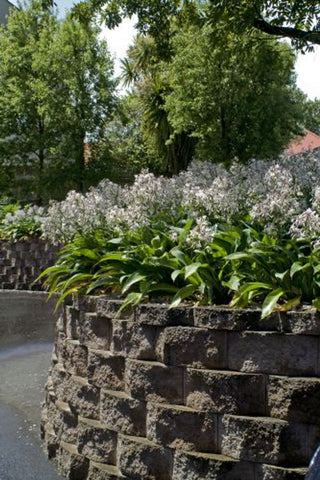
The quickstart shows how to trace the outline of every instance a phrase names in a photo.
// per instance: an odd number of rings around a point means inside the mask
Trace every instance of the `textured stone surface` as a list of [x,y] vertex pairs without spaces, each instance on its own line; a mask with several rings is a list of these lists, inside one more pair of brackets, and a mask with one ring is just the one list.
[[100,416],[101,420],[106,426],[106,427],[128,435],[142,436],[146,434],[146,406],[144,402],[130,398],[126,393],[107,390],[103,389],[101,392],[101,412]]
[[149,304],[127,311],[121,311],[122,301],[101,297],[75,298],[73,306],[67,306],[57,326],[57,335],[51,370],[46,385],[45,401],[41,422],[42,434],[48,455],[57,457],[62,473],[71,480],[265,480],[302,480],[311,456],[320,442],[320,423],[318,417],[320,399],[318,314],[312,311],[275,314],[261,322],[259,311],[209,307],[179,308],[176,312],[165,305]]
[[117,435],[115,431],[107,429],[101,422],[81,417],[79,417],[78,430],[78,449],[79,453],[93,461],[101,462],[103,459],[103,462],[114,465],[116,462],[116,457]]
[[288,462],[293,466],[304,464],[307,460],[307,430],[303,425],[297,424],[289,425],[288,422],[267,417],[251,417],[226,415],[222,418],[221,433],[221,453],[228,456],[241,460],[278,465]]
[[87,380],[81,377],[71,376],[64,382],[63,391],[60,395],[60,398],[64,401],[69,403],[71,410],[75,411],[80,415],[87,418],[99,419],[100,407],[100,389],[95,386],[89,384]]
[[250,372],[263,372],[271,374],[286,375],[316,375],[318,371],[317,359],[318,353],[318,338],[309,336],[298,336],[290,334],[282,335],[284,334],[265,332],[229,332],[229,369],[234,370]]
[[58,458],[58,473],[62,476],[67,480],[86,480],[88,473],[89,465],[89,461],[78,453],[76,446],[61,441]]
[[112,334],[111,351],[115,354],[122,355],[130,358],[151,360],[155,360],[155,343],[157,336],[157,329],[147,325],[142,325],[132,321],[124,320],[121,321],[117,319],[112,321]]
[[90,462],[89,470],[88,475],[88,480],[111,480],[126,479],[120,473],[117,467],[96,462]]
[[125,359],[124,357],[113,355],[110,352],[101,350],[91,350],[90,348],[88,355],[88,378],[90,383],[102,388],[102,387],[113,390],[119,390],[124,389],[124,381]]
[[176,406],[161,404],[149,404],[147,412],[147,438],[155,443],[161,444],[168,447],[181,450],[198,450],[204,452],[217,452],[217,418],[216,414],[209,412],[199,412],[184,406]]
[[142,304],[137,306],[136,311],[136,319],[139,323],[157,326],[164,326],[187,325],[191,326],[194,325],[193,309],[190,307],[180,307],[173,309],[169,309],[168,305],[164,304],[162,305],[149,303],[151,304]]
[[87,312],[89,313],[81,313],[79,322],[80,326],[80,340],[82,344],[93,349],[105,349],[109,350],[110,346],[111,328],[111,321],[103,317],[98,316],[96,313]]
[[227,367],[227,339],[226,332],[218,331],[212,331],[204,329],[189,327],[170,327],[165,329],[160,335],[157,344],[157,348],[158,360],[168,365],[187,365],[201,368],[218,368],[222,369]]
[[57,257],[57,253],[61,248],[58,246],[54,246],[43,240],[35,238],[15,242],[14,241],[0,240],[0,257],[2,261],[0,263],[0,289],[31,290],[42,290],[42,286],[43,280],[35,281],[42,271],[55,263]]
[[119,451],[119,467],[123,475],[129,476],[133,480],[139,480],[143,479],[148,480],[163,480],[171,478],[172,464],[172,450],[154,444],[146,439],[136,437],[120,436]]
[[82,346],[78,340],[68,340],[70,339],[64,341],[64,345],[65,347],[63,353],[63,359],[62,361],[65,369],[72,375],[86,377],[87,375],[87,368],[88,356],[87,347],[83,345]]
[[176,451],[174,458],[173,474],[172,479],[177,480],[255,480],[254,469],[254,465],[249,463],[244,463],[223,455],[209,454]]
[[185,403],[190,407],[201,410],[210,410],[221,413],[230,413],[242,415],[265,415],[266,411],[265,392],[265,379],[263,375],[255,374],[248,374],[237,372],[210,370],[188,369],[185,375]]
[[268,408],[268,414],[272,417],[288,420],[293,420],[296,422],[316,424],[320,425],[320,379],[310,378],[293,378],[274,376],[270,376],[267,388]]
[[258,465],[256,468],[257,479],[262,480],[304,480],[307,472],[307,468],[301,468],[293,469],[280,467],[269,465]]
[[170,367],[158,362],[154,362],[131,360],[128,359],[126,363],[125,383],[127,392],[134,398],[144,399],[148,401],[163,402],[178,404],[183,404],[183,391],[184,373],[182,368],[178,367]]

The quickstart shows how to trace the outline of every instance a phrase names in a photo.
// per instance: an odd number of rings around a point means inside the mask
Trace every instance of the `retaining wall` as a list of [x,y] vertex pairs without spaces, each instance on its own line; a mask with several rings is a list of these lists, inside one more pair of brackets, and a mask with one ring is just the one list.
[[41,282],[34,282],[41,272],[48,267],[54,265],[56,259],[56,255],[60,248],[38,238],[31,238],[23,241],[15,241],[0,240],[0,289],[29,290],[41,290]]
[[252,310],[235,311],[230,309],[204,307],[168,309],[166,305],[153,304],[141,305],[133,311],[116,315],[122,303],[102,296],[85,298],[65,307],[57,326],[57,336],[42,414],[42,435],[48,456],[57,459],[59,471],[66,479],[75,480],[295,480],[304,478],[309,460],[320,440],[319,317],[315,311],[294,312],[260,321],[260,312]]

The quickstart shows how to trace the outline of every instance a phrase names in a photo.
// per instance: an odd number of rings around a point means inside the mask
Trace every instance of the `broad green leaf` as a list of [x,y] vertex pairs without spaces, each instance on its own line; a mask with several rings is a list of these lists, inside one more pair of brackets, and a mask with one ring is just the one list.
[[171,274],[172,281],[175,282],[175,281],[180,274],[181,274],[181,270],[174,270]]
[[275,308],[280,297],[284,295],[285,291],[281,288],[277,288],[277,289],[271,291],[266,297],[263,303],[262,308],[262,313],[261,318],[263,319],[270,315]]
[[312,302],[312,306],[314,307],[318,310],[320,310],[320,297],[315,298]]
[[141,281],[146,279],[146,276],[141,274],[137,272],[136,272],[129,276],[128,278],[125,282],[122,289],[122,293],[126,293],[130,288],[133,285],[140,282]]
[[178,291],[175,295],[172,302],[171,303],[169,308],[174,308],[178,306],[184,299],[192,295],[197,289],[197,287],[193,285],[188,285],[178,290]]
[[187,279],[192,275],[198,271],[199,267],[201,267],[202,264],[199,262],[197,262],[186,266],[185,269],[185,279]]
[[306,269],[311,266],[310,263],[303,264],[300,262],[297,262],[293,263],[290,269],[290,277],[293,278],[294,274],[298,272]]

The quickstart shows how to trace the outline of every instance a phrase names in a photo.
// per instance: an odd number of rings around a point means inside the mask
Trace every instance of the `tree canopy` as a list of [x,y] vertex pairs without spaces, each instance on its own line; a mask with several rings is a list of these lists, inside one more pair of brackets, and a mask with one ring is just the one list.
[[12,11],[8,18],[8,25],[0,31],[0,162],[3,170],[9,169],[16,174],[12,177],[11,188],[17,180],[23,188],[18,197],[42,200],[49,197],[62,197],[71,188],[83,189],[85,180],[85,141],[98,141],[102,138],[103,126],[113,107],[114,97],[113,65],[105,43],[97,41],[98,30],[90,25],[83,25],[76,19],[68,17],[61,24],[54,15],[39,2],[33,0],[27,8]]
[[[75,8],[79,16],[89,18],[93,13],[98,11],[103,17],[110,28],[117,26],[124,17],[130,17],[137,15],[137,27],[140,32],[150,34],[160,43],[167,40],[170,22],[173,18],[184,21],[188,18],[194,20],[195,16],[204,17],[215,23],[222,19],[228,21],[230,29],[234,31],[257,29],[265,33],[279,37],[287,37],[293,40],[297,47],[302,48],[312,44],[320,44],[320,4],[318,0],[274,0],[145,0],[91,0],[87,2],[80,2]],[[202,11],[206,9],[205,15]]]

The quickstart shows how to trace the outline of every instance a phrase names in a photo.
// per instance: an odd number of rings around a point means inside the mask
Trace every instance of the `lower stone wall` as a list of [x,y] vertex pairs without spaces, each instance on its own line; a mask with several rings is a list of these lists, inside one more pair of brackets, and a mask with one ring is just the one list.
[[121,302],[101,296],[74,300],[73,305],[66,306],[57,326],[57,334],[51,369],[46,386],[46,395],[42,413],[42,435],[48,456],[57,460],[59,473],[69,480],[296,480],[304,478],[310,458],[320,441],[319,316],[312,310],[272,316],[261,322],[259,311],[203,307],[169,309],[166,305],[144,304],[129,312],[119,312]]
[[41,290],[41,286],[42,282],[34,282],[41,272],[48,267],[53,265],[57,259],[56,255],[60,248],[38,238],[32,238],[22,241],[13,242],[15,241],[0,240],[0,289],[29,290]]

